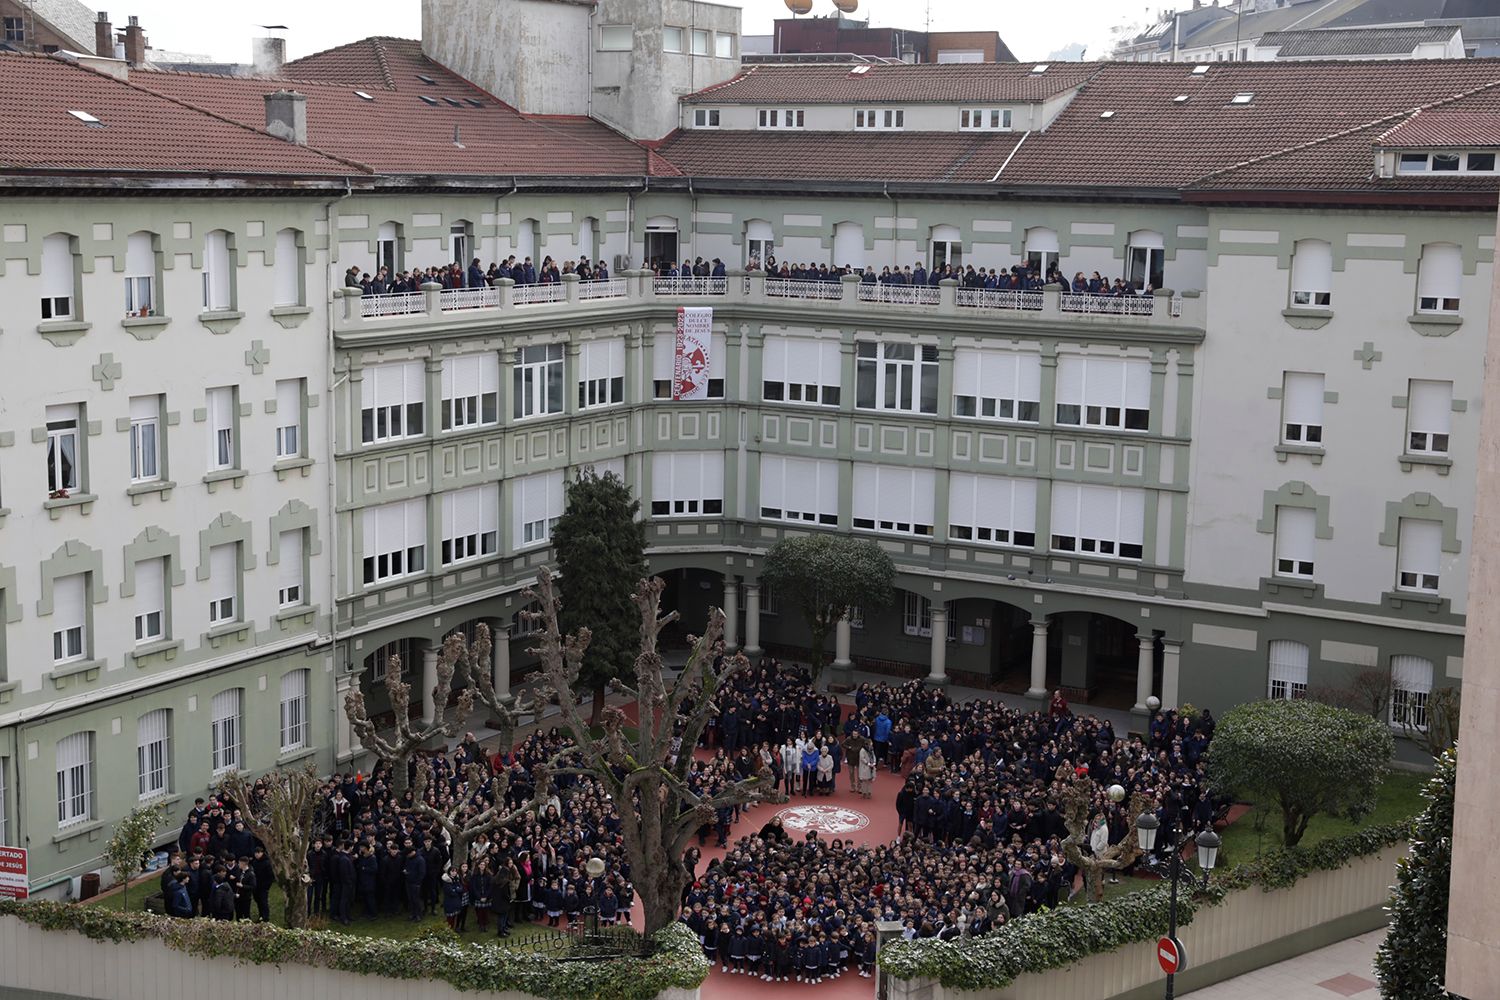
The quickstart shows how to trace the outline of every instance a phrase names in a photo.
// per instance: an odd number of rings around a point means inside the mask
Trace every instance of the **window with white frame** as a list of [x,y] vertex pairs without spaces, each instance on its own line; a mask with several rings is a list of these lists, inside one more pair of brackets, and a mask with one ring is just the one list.
[[1406,453],[1418,455],[1448,455],[1449,447],[1453,384],[1448,381],[1423,380],[1409,380]]
[[209,547],[209,587],[210,591],[209,612],[209,622],[211,626],[220,625],[239,621],[240,565],[240,543],[234,542]]
[[239,468],[238,437],[236,431],[238,387],[226,386],[209,389],[206,394],[208,427],[208,467],[211,471]]
[[745,230],[745,262],[756,261],[763,267],[767,267],[767,261],[775,255],[775,239],[773,227],[769,221],[757,220],[747,220]]
[[361,441],[367,444],[420,436],[424,433],[424,410],[426,390],[424,364],[418,361],[371,366],[364,370],[361,385]]
[[694,128],[720,128],[721,109],[694,108]]
[[45,236],[42,247],[42,283],[41,320],[66,320],[75,318],[76,262],[72,247],[74,239],[66,233]]
[[56,496],[62,492],[80,490],[82,481],[80,430],[82,419],[82,407],[79,403],[47,406],[45,412],[47,439],[47,478],[49,494]]
[[1323,441],[1323,416],[1325,376],[1321,373],[1285,372],[1283,387],[1282,443],[1292,445],[1321,446]]
[[377,229],[376,252],[376,268],[385,268],[389,274],[393,275],[401,271],[402,251],[402,243],[399,237],[397,225],[392,222],[380,223]]
[[735,58],[735,37],[732,33],[716,32],[714,40],[715,44],[715,57],[725,59]]
[[492,353],[443,358],[441,377],[441,428],[445,431],[495,424],[498,420],[499,357]]
[[1423,731],[1427,729],[1427,706],[1433,683],[1435,665],[1429,659],[1410,655],[1394,655],[1391,659],[1392,687],[1390,709],[1391,724]]
[[896,130],[904,128],[904,109],[876,108],[855,110],[855,128],[862,130]]
[[1041,370],[1040,355],[988,349],[958,348],[955,352],[953,371],[954,398],[953,416],[1034,423],[1040,420],[1040,392]]
[[1466,153],[1455,151],[1442,151],[1404,152],[1399,155],[1398,173],[1457,172],[1480,173],[1495,173],[1497,160],[1495,151],[1470,151]]
[[930,240],[930,265],[933,270],[939,270],[945,263],[956,268],[961,266],[963,261],[963,250],[960,230],[955,226],[944,224],[933,227]]
[[87,601],[88,584],[85,574],[79,573],[56,578],[53,583],[52,642],[53,664],[62,664],[86,659],[88,653],[87,616]]
[[1058,358],[1056,381],[1056,424],[1147,432],[1150,420],[1151,379],[1150,361],[1142,359],[1083,357],[1065,355]]
[[1057,231],[1044,227],[1034,227],[1026,230],[1024,245],[1027,267],[1043,277],[1058,264],[1060,252],[1060,243]]
[[[660,400],[671,400],[675,362],[675,333],[654,334],[652,356],[653,398]],[[723,399],[725,395],[725,375],[727,344],[725,335],[713,332],[710,345],[707,396],[712,399]]]
[[696,30],[691,30],[691,53],[696,56],[706,56],[710,55],[711,32],[706,30]]
[[1316,512],[1312,508],[1277,506],[1276,511],[1275,556],[1275,576],[1309,579],[1313,577],[1315,568],[1316,526]]
[[1112,558],[1139,560],[1143,558],[1145,495],[1143,490],[1055,482],[1051,505],[1051,546],[1054,551],[1075,552]]
[[516,349],[513,370],[513,418],[517,420],[563,412],[564,402],[563,390],[564,380],[564,345],[560,343],[534,345]]
[[781,108],[760,108],[757,119],[759,129],[800,129],[804,127],[805,117],[805,109]]
[[273,294],[272,305],[281,307],[304,305],[302,248],[299,244],[300,231],[288,228],[277,231],[273,280]]
[[278,538],[278,562],[277,566],[278,586],[278,607],[285,608],[304,606],[307,602],[305,548],[304,539],[305,529],[300,528],[281,532]]
[[446,492],[441,495],[442,535],[440,558],[443,565],[450,565],[498,553],[499,483],[491,483]]
[[232,264],[228,233],[223,230],[215,230],[206,234],[203,255],[202,285],[203,291],[202,305],[204,311],[226,311],[232,309]]
[[599,47],[600,51],[630,51],[633,46],[633,26],[627,25],[600,25]]
[[422,640],[411,638],[402,638],[386,643],[368,658],[372,679],[376,683],[384,683],[392,658],[399,662],[399,672],[401,676],[409,675],[416,664],[420,663],[423,649]]
[[987,544],[1031,548],[1035,547],[1036,485],[1034,480],[954,472],[950,474],[949,493],[949,539]]
[[938,348],[934,345],[921,345],[912,343],[860,341],[856,346],[856,408],[934,414],[937,410],[938,384]]
[[836,527],[838,523],[838,464],[831,460],[819,460],[773,455],[762,453],[760,469],[760,517],[767,519]]
[[280,682],[280,749],[283,754],[299,749],[306,745],[308,734],[308,669],[297,669],[283,675]]
[[1418,273],[1418,312],[1453,313],[1459,312],[1463,271],[1462,253],[1458,245],[1447,243],[1432,243],[1423,246]]
[[1009,131],[1012,126],[1012,109],[976,108],[966,108],[959,111],[959,126],[961,130],[998,131]]
[[160,460],[162,397],[158,395],[131,397],[129,404],[130,416],[131,482],[138,483],[157,481],[161,478],[161,464]]
[[854,468],[853,483],[852,526],[856,529],[925,537],[933,536],[935,521],[935,471],[929,468],[912,468],[861,463]]
[[94,816],[94,784],[93,731],[86,731],[72,734],[58,741],[56,747],[56,771],[57,777],[58,827],[63,828],[87,821]]
[[425,550],[427,534],[426,497],[419,498],[364,509],[361,513],[363,549],[362,566],[362,581],[367,585],[422,572],[426,569]]
[[580,346],[577,377],[578,385],[578,406],[580,410],[624,403],[625,361],[625,342],[619,338],[584,341]]
[[1333,260],[1331,243],[1316,239],[1306,239],[1295,242],[1291,270],[1291,305],[1295,307],[1328,309],[1331,305],[1331,289],[1333,270]]
[[[903,609],[903,632],[908,636],[928,637],[932,636],[932,605],[928,598],[906,591]],[[956,602],[950,601],[944,605],[947,622],[945,639],[949,642],[956,642],[959,634],[956,613]]]
[[1127,279],[1138,290],[1162,288],[1164,283],[1164,238],[1160,233],[1147,230],[1131,232],[1129,238],[1127,260]]
[[765,337],[762,352],[762,398],[767,401],[803,403],[831,406],[839,406],[842,362],[839,342],[833,338],[817,339],[771,334]]
[[512,480],[513,545],[517,548],[547,543],[564,511],[565,495],[563,473],[559,471],[534,475]]
[[170,710],[164,708],[151,711],[139,717],[137,729],[138,799],[145,800],[168,794],[170,790]]
[[147,232],[136,232],[127,237],[124,284],[125,288],[125,312],[127,316],[148,316],[157,314],[155,287],[157,268],[157,257],[154,245],[154,234]]
[[662,47],[664,52],[681,54],[684,50],[684,28],[677,26],[663,26],[662,31]]
[[1397,589],[1404,591],[1434,594],[1439,590],[1442,556],[1442,523],[1437,521],[1408,518],[1399,520]]
[[136,645],[159,641],[165,638],[166,616],[165,612],[166,594],[166,558],[159,557],[138,561],[135,566],[135,597],[134,632]]
[[680,517],[718,516],[723,514],[724,494],[724,452],[658,452],[652,455],[652,491],[651,514],[655,517],[675,516]]
[[449,259],[466,269],[471,259],[473,240],[472,225],[463,219],[450,225],[449,234]]
[[276,458],[287,459],[302,457],[304,445],[303,423],[305,390],[305,380],[300,378],[276,381]]
[[1274,700],[1292,700],[1304,697],[1308,684],[1309,648],[1306,644],[1287,640],[1274,640],[1268,643],[1268,698]]
[[2,19],[4,40],[11,43],[24,44],[26,40],[26,19],[19,16],[7,16]]
[[212,771],[215,776],[242,766],[243,741],[242,720],[243,689],[234,688],[222,691],[212,696],[211,709]]

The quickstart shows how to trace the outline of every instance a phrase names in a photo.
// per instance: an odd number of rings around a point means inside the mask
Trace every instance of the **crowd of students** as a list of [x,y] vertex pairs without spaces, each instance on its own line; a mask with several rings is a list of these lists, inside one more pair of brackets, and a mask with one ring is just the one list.
[[345,287],[359,288],[364,296],[416,292],[425,284],[435,283],[446,289],[493,287],[501,279],[509,279],[517,285],[548,284],[560,283],[564,275],[574,274],[582,281],[604,281],[611,277],[609,269],[603,257],[592,263],[587,256],[559,263],[549,255],[537,267],[530,256],[509,255],[502,263],[491,262],[486,270],[478,257],[474,258],[466,269],[459,262],[395,272],[384,266],[378,267],[373,276],[356,265],[345,271]]
[[1017,263],[1008,268],[987,268],[943,262],[928,269],[921,260],[907,266],[858,267],[799,263],[778,263],[774,257],[768,257],[763,265],[759,259],[751,258],[746,269],[752,272],[764,271],[766,277],[786,280],[839,282],[845,275],[857,275],[863,284],[936,287],[944,280],[955,280],[964,288],[996,290],[1040,290],[1051,288],[1075,293],[1109,297],[1125,297],[1151,293],[1150,285],[1140,289],[1125,278],[1105,279],[1096,270],[1090,278],[1080,271],[1070,282],[1055,264],[1049,265],[1044,273],[1033,263]]

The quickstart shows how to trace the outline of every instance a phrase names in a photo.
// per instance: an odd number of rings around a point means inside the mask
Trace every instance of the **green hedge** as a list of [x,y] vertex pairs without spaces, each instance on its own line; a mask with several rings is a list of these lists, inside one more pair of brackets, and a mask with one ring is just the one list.
[[12,915],[46,930],[72,930],[93,939],[120,943],[156,938],[175,950],[202,957],[228,957],[240,962],[271,965],[300,964],[397,979],[444,981],[464,991],[514,991],[561,1000],[648,1000],[667,988],[694,989],[708,976],[708,965],[695,938],[683,925],[675,923],[656,935],[657,948],[651,957],[569,962],[485,944],[457,942],[451,935],[435,934],[409,941],[357,937],[330,931],[288,930],[264,923],[185,920],[44,901],[2,901],[0,915]]
[[[1162,883],[1095,904],[1046,910],[1002,925],[985,937],[948,942],[931,939],[892,942],[881,949],[878,963],[886,973],[905,979],[937,979],[946,988],[968,990],[1002,990],[1021,975],[1063,968],[1092,955],[1106,953],[1132,943],[1152,941],[1168,932],[1170,887]],[[1287,888],[1311,872],[1336,870],[1411,837],[1412,825],[1408,822],[1369,828],[1349,836],[1327,840],[1309,848],[1282,848],[1214,878],[1207,889],[1191,894],[1179,892],[1178,926],[1189,925],[1198,907],[1216,905],[1231,892],[1258,885],[1266,892]]]

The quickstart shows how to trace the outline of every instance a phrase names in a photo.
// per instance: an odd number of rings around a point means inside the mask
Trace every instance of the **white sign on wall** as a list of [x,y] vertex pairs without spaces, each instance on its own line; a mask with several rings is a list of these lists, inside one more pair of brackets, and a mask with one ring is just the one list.
[[712,307],[679,307],[676,324],[673,388],[672,399],[677,400],[707,399],[712,343]]

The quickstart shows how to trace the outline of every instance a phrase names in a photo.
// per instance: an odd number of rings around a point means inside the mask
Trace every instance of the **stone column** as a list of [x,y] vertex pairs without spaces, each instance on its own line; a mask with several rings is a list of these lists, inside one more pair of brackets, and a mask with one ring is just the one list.
[[509,628],[497,621],[492,627],[492,683],[498,698],[506,702],[510,701],[511,673],[511,657]]
[[1163,710],[1177,708],[1179,704],[1180,656],[1182,640],[1163,639],[1163,675],[1161,697]]
[[733,651],[738,648],[738,581],[729,577],[724,584],[723,611],[725,616],[724,635],[724,643],[726,651]]
[[348,693],[358,687],[358,674],[344,674],[336,678],[335,704],[336,726],[335,759],[339,764],[364,751],[350,723],[343,704]]
[[762,652],[760,645],[760,584],[746,582],[745,586],[746,598],[746,621],[745,654],[753,660],[760,656]]
[[435,720],[437,713],[434,701],[434,690],[437,685],[437,671],[439,648],[438,644],[430,644],[423,650],[422,678],[420,694],[422,701],[422,721],[429,724]]
[[1033,631],[1031,654],[1031,670],[1030,685],[1026,693],[1028,698],[1043,699],[1047,697],[1046,679],[1048,623],[1046,619],[1030,621]]
[[1131,710],[1132,714],[1147,716],[1149,712],[1146,702],[1152,693],[1152,683],[1154,675],[1154,656],[1155,640],[1152,635],[1137,635],[1138,659],[1135,703]]
[[851,654],[851,625],[846,611],[835,625],[835,653],[831,668],[829,686],[852,687],[853,683]]
[[945,606],[940,603],[934,603],[930,610],[931,632],[930,675],[925,679],[929,685],[946,685],[948,681],[945,668],[948,614]]

